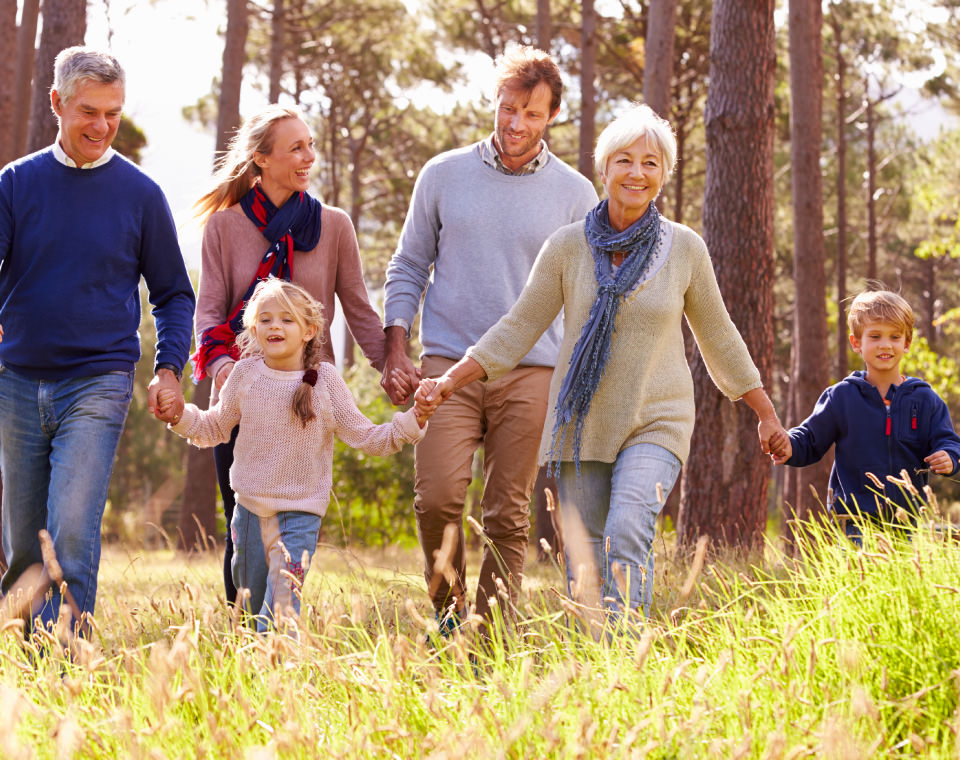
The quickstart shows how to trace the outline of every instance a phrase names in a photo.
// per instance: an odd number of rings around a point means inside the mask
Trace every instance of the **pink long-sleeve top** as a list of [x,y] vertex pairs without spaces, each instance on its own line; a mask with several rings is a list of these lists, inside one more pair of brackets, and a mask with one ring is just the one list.
[[334,435],[351,447],[372,455],[383,456],[395,453],[406,443],[415,443],[423,437],[426,429],[419,427],[412,409],[394,414],[391,422],[377,425],[360,412],[347,385],[332,364],[320,364],[312,398],[313,408],[317,416],[305,426],[294,416],[292,409],[294,391],[302,384],[303,372],[270,369],[259,356],[238,361],[222,388],[218,402],[208,411],[187,403],[179,423],[169,427],[197,447],[208,447],[228,441],[232,430],[241,420],[230,475],[230,482],[240,504],[258,516],[267,517],[282,511],[300,511],[324,516],[329,503],[333,472]]

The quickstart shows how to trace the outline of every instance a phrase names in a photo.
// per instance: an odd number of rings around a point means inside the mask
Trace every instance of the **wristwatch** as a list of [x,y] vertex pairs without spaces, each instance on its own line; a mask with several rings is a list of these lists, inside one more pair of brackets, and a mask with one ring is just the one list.
[[179,382],[182,378],[182,370],[171,363],[164,362],[158,363],[155,367],[155,373],[161,369],[166,369],[171,371],[176,377]]

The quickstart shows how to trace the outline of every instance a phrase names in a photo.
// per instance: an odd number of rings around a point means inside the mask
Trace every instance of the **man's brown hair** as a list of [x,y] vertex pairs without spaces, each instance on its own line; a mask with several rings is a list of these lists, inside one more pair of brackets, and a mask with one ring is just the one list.
[[510,49],[498,57],[495,63],[497,76],[494,97],[498,97],[504,88],[521,90],[529,93],[541,82],[547,84],[551,92],[550,113],[551,117],[560,107],[562,91],[562,78],[558,67],[548,53],[533,47],[521,45]]

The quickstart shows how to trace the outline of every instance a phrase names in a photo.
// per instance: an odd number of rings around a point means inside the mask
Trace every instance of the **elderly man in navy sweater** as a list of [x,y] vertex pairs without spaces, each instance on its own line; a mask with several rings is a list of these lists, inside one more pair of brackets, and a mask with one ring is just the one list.
[[[180,250],[171,213],[161,189],[133,164],[110,148],[119,126],[125,91],[124,72],[113,56],[77,46],[57,55],[51,103],[60,125],[54,145],[5,166],[0,174],[0,471],[3,477],[2,510],[3,546],[9,565],[1,583],[5,595],[28,568],[43,562],[39,533],[45,528],[51,535],[68,593],[64,596],[81,632],[94,611],[100,555],[100,528],[115,454],[133,392],[134,368],[139,357],[140,277],[145,278],[157,328],[155,375],[149,385],[148,408],[167,422],[178,419],[184,405],[178,379],[189,353],[195,299]],[[58,585],[37,611],[43,626],[57,620],[63,599]],[[157,412],[156,395],[164,387],[174,391],[178,400],[165,416]]]

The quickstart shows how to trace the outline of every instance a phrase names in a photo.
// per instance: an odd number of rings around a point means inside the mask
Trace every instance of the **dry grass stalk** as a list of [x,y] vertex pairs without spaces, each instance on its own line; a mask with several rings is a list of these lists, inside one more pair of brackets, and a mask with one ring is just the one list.
[[694,555],[693,562],[680,592],[680,599],[687,599],[690,595],[703,568],[706,553],[709,542],[709,536],[703,535],[698,538]]
[[441,542],[441,548],[436,552],[429,592],[431,597],[435,594],[440,584],[441,579],[446,580],[448,585],[454,585],[456,578],[456,574],[452,564],[452,559],[457,547],[459,535],[459,526],[454,523],[450,523],[445,526]]

